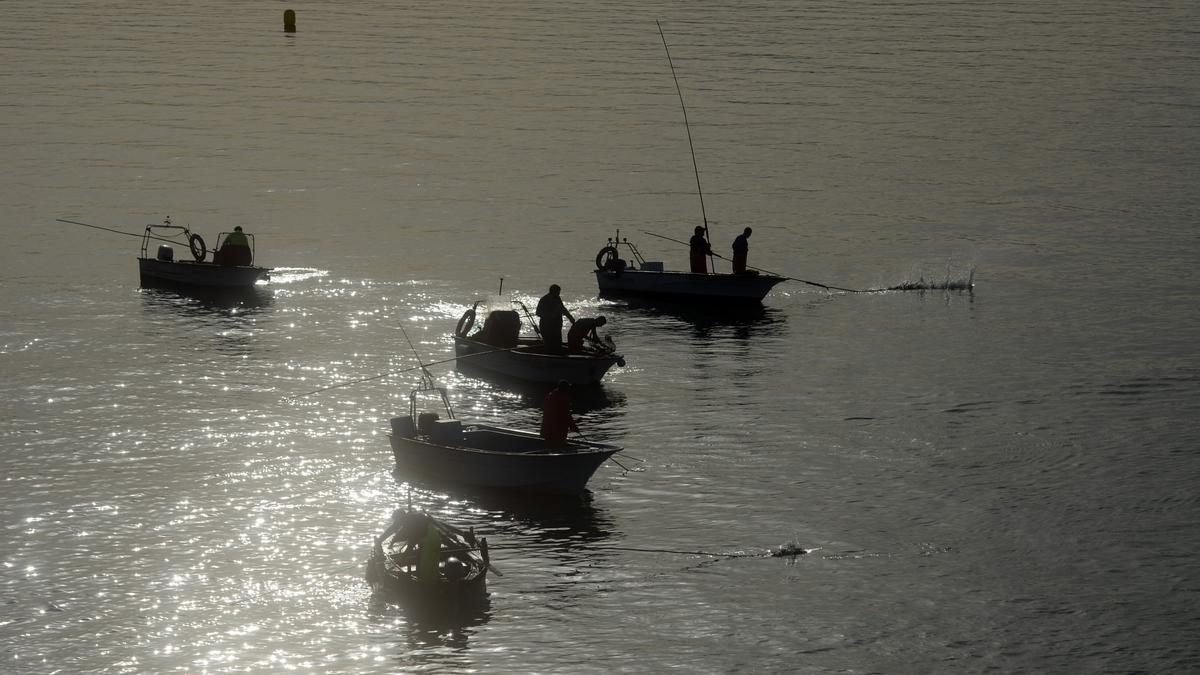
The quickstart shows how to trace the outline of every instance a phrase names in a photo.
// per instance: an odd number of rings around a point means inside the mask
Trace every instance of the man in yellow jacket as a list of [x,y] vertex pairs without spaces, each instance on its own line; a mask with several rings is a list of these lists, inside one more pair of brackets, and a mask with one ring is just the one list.
[[241,226],[236,226],[233,231],[227,235],[218,251],[213,258],[215,263],[225,266],[246,266],[251,265],[253,256],[248,237],[244,234]]

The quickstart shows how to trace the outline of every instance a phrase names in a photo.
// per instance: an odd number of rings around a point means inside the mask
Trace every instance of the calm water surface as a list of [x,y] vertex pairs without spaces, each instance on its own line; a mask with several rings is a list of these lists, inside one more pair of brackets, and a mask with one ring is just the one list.
[[[296,4],[299,32],[281,33],[282,4],[7,1],[0,29],[0,227],[5,239],[0,267],[0,669],[4,672],[783,672],[1182,672],[1198,670],[1200,480],[1200,305],[1197,301],[1200,72],[1195,3],[1035,2],[585,3]],[[581,501],[499,501],[395,476],[384,432],[417,380],[411,371],[301,397],[304,392],[415,366],[402,326],[426,363],[452,357],[450,330],[469,304],[501,289],[529,302],[557,282],[576,316],[603,313],[628,362],[576,403],[587,436],[624,445],[631,457],[600,469]],[[594,254],[619,229],[649,257],[680,268],[686,252],[646,231],[684,240],[706,215],[719,253],[745,225],[754,227],[750,264],[818,283],[858,288],[977,275],[975,293],[844,294],[793,281],[772,292],[760,313],[732,317],[598,300],[591,271]],[[460,626],[428,622],[371,596],[361,574],[372,540],[394,508],[410,503],[488,535],[498,567],[488,612]],[[132,232],[169,216],[211,238],[239,223],[258,236],[259,262],[278,268],[269,289],[234,303],[137,288],[136,239],[54,222],[65,217]],[[433,367],[461,417],[520,426],[537,424],[541,396],[468,377],[446,364]],[[662,20],[687,106],[705,203],[701,213],[685,127],[654,19]],[[795,559],[687,553],[759,554],[791,541],[812,551]]]

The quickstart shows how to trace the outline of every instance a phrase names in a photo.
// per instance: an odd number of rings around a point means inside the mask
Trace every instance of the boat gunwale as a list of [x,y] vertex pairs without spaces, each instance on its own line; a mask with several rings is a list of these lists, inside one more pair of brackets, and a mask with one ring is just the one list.
[[[605,454],[612,455],[625,450],[620,446],[592,441],[568,440],[568,447],[578,447],[577,451],[563,452],[514,452],[460,445],[451,445],[435,442],[427,438],[400,436],[388,432],[389,444],[394,444],[400,439],[426,447],[447,449],[482,455],[494,455],[508,457],[537,458],[588,457]],[[463,426],[463,434],[471,430],[496,431],[540,442],[544,442],[540,435],[531,432],[481,423],[472,423]]]
[[610,366],[615,364],[624,356],[616,351],[607,354],[587,353],[551,353],[535,351],[535,344],[522,345],[520,341],[525,340],[535,341],[540,344],[535,338],[519,338],[518,345],[509,348],[500,347],[468,337],[453,335],[457,347],[459,341],[491,351],[505,351],[524,356],[557,360],[565,358],[575,362],[610,362]]

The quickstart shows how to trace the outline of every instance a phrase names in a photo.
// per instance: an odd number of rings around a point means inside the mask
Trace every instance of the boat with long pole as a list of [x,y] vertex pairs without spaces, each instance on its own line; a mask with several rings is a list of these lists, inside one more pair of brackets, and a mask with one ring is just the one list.
[[[138,259],[140,284],[144,287],[171,286],[227,290],[252,288],[261,281],[268,281],[272,269],[254,265],[254,234],[242,233],[240,227],[231,232],[219,232],[217,241],[228,242],[231,236],[243,243],[233,244],[224,243],[219,248],[209,249],[201,236],[185,226],[174,225],[168,216],[163,223],[146,225],[143,234],[131,233],[72,220],[56,219],[62,222],[125,235],[142,237]],[[186,246],[194,260],[176,259],[173,244]],[[153,242],[159,244],[153,256],[149,253]]]
[[[662,262],[645,260],[635,244],[627,239],[621,239],[619,229],[616,236],[608,239],[595,258],[595,275],[601,296],[632,296],[651,297],[686,302],[714,302],[726,305],[759,304],[771,289],[786,278],[751,270],[734,274],[717,273],[710,252],[708,268],[712,268],[713,272],[690,272],[665,270]],[[703,236],[711,252],[711,242],[694,146],[681,89],[661,25],[656,21],[681,105],[701,208]],[[621,257],[623,248],[628,257]]]

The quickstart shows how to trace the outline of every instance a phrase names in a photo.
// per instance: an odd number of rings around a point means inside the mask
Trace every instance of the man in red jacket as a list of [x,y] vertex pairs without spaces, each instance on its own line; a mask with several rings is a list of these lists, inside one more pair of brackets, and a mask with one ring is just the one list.
[[567,435],[569,431],[579,431],[571,414],[571,404],[570,383],[563,380],[545,396],[541,431],[541,435],[549,447],[560,447],[566,444]]

